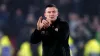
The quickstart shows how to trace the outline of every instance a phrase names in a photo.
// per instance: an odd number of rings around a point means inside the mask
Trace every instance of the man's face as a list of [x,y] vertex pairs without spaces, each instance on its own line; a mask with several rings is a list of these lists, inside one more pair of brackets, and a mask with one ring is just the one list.
[[58,13],[58,9],[54,7],[47,7],[45,10],[44,16],[45,16],[47,20],[54,21],[57,19]]

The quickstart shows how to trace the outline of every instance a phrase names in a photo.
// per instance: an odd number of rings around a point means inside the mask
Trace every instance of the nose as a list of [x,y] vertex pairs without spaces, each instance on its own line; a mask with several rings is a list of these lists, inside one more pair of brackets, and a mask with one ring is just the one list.
[[52,13],[51,11],[50,15],[54,15],[53,11]]

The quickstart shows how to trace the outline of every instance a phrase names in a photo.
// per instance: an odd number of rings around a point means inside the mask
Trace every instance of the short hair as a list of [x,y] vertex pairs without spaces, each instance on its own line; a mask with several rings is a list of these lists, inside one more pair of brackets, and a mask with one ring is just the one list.
[[49,7],[53,7],[57,8],[56,5],[52,4],[48,4],[45,8]]
[[58,11],[58,7],[57,9],[56,5],[52,4],[49,4],[44,7],[44,11],[42,12],[45,12],[45,9],[49,7],[55,7]]

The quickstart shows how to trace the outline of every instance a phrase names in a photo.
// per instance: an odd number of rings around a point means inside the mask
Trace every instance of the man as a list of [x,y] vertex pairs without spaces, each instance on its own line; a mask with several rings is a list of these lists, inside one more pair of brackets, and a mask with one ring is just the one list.
[[36,30],[32,33],[30,42],[34,44],[38,43],[38,42],[42,41],[43,45],[43,56],[70,56],[69,46],[68,43],[69,31],[69,27],[67,22],[64,22],[59,19],[61,18],[58,18],[58,10],[56,6],[53,4],[49,4],[51,5],[47,5],[45,10],[44,15],[46,19],[42,19],[42,16],[40,17],[37,23],[37,29],[34,29]]

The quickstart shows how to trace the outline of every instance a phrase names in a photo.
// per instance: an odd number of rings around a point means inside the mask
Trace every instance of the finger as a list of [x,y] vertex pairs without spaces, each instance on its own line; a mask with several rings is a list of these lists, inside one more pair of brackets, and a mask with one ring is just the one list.
[[48,24],[44,24],[44,27],[48,28],[46,27],[50,26]]
[[40,16],[38,22],[39,23],[43,22],[42,21],[42,16]]
[[49,24],[50,23],[46,20],[41,21],[45,24]]
[[50,22],[48,20],[44,20],[48,23]]
[[49,24],[45,24],[44,22],[44,28],[48,28],[49,26]]
[[47,28],[46,27],[44,23],[43,25],[43,29]]
[[42,20],[43,25],[44,23],[44,28],[48,28],[50,25],[48,21],[46,20]]
[[43,26],[44,30],[45,29],[49,27],[46,25]]
[[48,26],[50,24],[46,21],[43,21],[44,26]]

